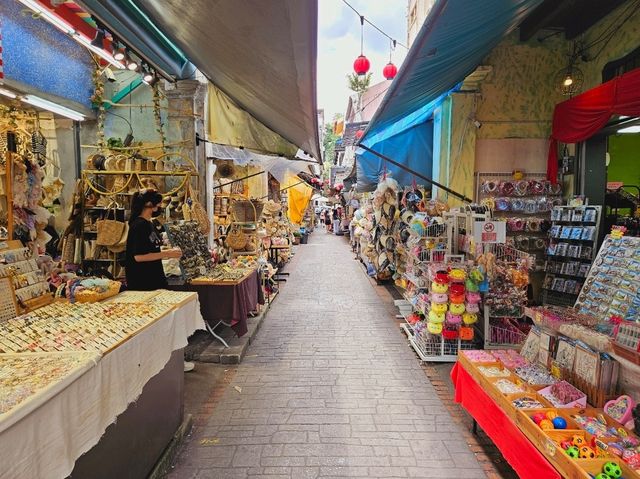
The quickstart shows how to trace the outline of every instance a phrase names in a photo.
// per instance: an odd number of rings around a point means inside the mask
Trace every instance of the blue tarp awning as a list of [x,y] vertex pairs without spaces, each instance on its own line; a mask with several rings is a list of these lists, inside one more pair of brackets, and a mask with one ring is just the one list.
[[392,83],[364,134],[362,142],[369,145],[369,139],[406,117],[417,112],[462,81],[477,67],[485,56],[509,33],[515,29],[543,0],[486,0],[478,1],[458,0],[436,0],[397,76]]

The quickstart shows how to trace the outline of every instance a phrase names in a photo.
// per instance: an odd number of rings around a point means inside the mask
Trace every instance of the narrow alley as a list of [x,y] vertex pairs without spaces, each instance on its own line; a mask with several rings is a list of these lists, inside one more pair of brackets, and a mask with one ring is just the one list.
[[182,479],[275,477],[282,478],[376,477],[477,478],[485,476],[475,457],[464,441],[460,430],[440,400],[386,306],[378,296],[344,239],[316,229],[308,245],[299,248],[287,270],[292,274],[264,321],[254,343],[207,420],[194,429],[193,436],[183,450],[170,477]]

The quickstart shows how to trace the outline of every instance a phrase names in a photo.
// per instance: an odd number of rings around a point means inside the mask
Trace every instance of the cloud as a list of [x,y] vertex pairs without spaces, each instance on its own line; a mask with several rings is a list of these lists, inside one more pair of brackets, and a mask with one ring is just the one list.
[[[319,0],[318,77],[318,106],[325,109],[325,117],[329,122],[335,113],[345,113],[349,96],[352,92],[347,87],[346,75],[353,72],[353,62],[360,53],[360,23],[357,14],[340,0]],[[389,35],[406,44],[406,1],[398,0],[348,0],[350,4]],[[365,22],[364,37],[364,52],[371,62],[372,85],[384,80],[382,70],[389,60],[390,40]],[[399,68],[406,55],[406,49],[398,46],[393,55],[393,61]]]

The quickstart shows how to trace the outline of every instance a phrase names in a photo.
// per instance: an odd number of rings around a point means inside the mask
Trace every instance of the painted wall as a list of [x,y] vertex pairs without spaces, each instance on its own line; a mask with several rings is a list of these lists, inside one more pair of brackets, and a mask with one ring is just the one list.
[[640,134],[619,134],[608,137],[608,151],[610,155],[610,163],[607,169],[607,181],[621,181],[627,184],[640,186]]
[[[545,140],[549,137],[554,106],[565,99],[555,88],[554,80],[556,73],[567,65],[567,56],[572,48],[572,43],[565,40],[563,35],[558,35],[539,42],[538,35],[527,42],[520,42],[517,30],[506,38],[483,60],[482,65],[492,66],[493,71],[481,85],[476,106],[469,105],[469,101],[453,100],[450,137],[446,139],[446,114],[443,114],[443,136],[441,140],[440,167],[440,180],[459,191],[472,191],[474,168],[470,168],[470,157],[476,157],[475,139],[536,139]],[[587,52],[588,60],[577,65],[584,73],[583,91],[590,89],[601,83],[601,76],[604,65],[629,53],[640,46],[640,11],[636,10],[632,15],[623,15],[631,2],[627,2],[602,20],[584,34],[586,45],[596,39],[606,30],[628,16],[628,21],[614,30],[615,34],[608,43],[596,45]],[[474,134],[463,127],[469,122],[469,118],[476,118],[482,125]],[[521,169],[532,171],[546,161],[546,153],[540,162],[534,161],[532,165],[522,164]],[[459,154],[461,132],[465,132]],[[505,163],[505,171],[511,171]]]

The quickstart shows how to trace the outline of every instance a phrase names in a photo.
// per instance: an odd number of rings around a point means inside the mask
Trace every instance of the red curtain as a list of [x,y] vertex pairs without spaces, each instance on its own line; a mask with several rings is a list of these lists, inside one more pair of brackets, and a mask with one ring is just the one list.
[[553,182],[557,182],[558,162],[558,142],[575,143],[586,140],[603,128],[614,114],[633,116],[640,116],[640,68],[629,72],[573,98],[556,105],[554,112],[550,145],[548,158],[547,177]]

